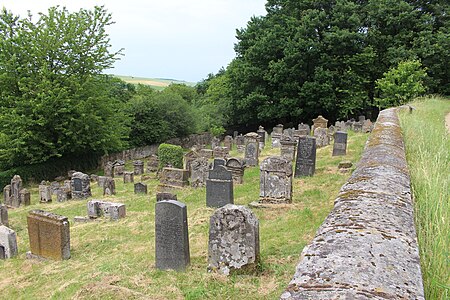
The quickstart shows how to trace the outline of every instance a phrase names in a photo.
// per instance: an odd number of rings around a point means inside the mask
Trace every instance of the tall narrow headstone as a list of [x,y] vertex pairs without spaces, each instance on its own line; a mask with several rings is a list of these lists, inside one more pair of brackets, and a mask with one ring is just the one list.
[[281,146],[281,156],[291,161],[293,161],[295,158],[295,153],[297,145],[297,143],[294,139],[293,137],[285,136],[283,135],[280,142]]
[[250,209],[240,206],[230,204],[216,210],[210,219],[208,253],[208,270],[226,275],[240,271],[245,272],[254,271],[259,261],[260,256],[259,235],[259,221]]
[[206,205],[209,207],[221,207],[227,204],[234,204],[233,189],[233,181],[231,172],[226,169],[225,165],[225,161],[220,159],[215,159],[213,165],[213,169],[209,170],[208,178],[206,182]]
[[155,257],[156,261],[156,268],[161,270],[172,269],[182,271],[190,264],[189,238],[188,233],[187,210],[186,204],[173,200],[168,200],[164,201],[156,202],[155,215],[155,247],[156,253]]
[[20,206],[20,200],[19,193],[22,188],[22,180],[20,176],[18,175],[14,175],[11,181],[11,206],[16,208]]
[[72,175],[71,182],[71,189],[72,199],[85,199],[92,196],[91,191],[90,184],[90,180],[88,175],[81,172],[77,172]]
[[68,218],[63,216],[40,210],[34,210],[29,212],[27,219],[30,248],[30,253],[26,253],[28,257],[38,256],[39,257],[48,258],[58,260],[70,259],[70,231]]
[[133,162],[134,171],[134,175],[142,175],[144,172],[144,162],[140,160],[138,160]]
[[0,225],[2,225],[9,226],[8,217],[8,211],[6,205],[0,204]]
[[245,150],[244,161],[246,166],[254,166],[258,165],[259,153],[259,144],[258,140],[259,136],[257,133],[252,132],[245,134]]
[[316,153],[316,140],[314,137],[306,136],[302,136],[299,140],[297,150],[297,155],[295,173],[295,177],[304,176],[313,176],[315,171]]
[[220,139],[216,137],[213,137],[211,141],[211,149],[215,149],[213,148],[218,147],[220,146]]
[[39,188],[40,202],[43,203],[52,202],[52,196],[51,187],[44,181],[42,181],[39,186]]
[[257,133],[259,136],[259,140],[258,138],[259,146],[260,150],[264,149],[266,140],[266,136],[267,132],[265,131],[263,126],[259,126],[259,130],[258,128]]
[[156,155],[152,155],[148,158],[147,165],[147,172],[156,172],[158,170],[159,160],[157,156]]
[[238,135],[235,139],[236,147],[238,152],[243,153],[245,150],[245,139],[243,135]]
[[191,174],[191,166],[192,162],[200,157],[201,157],[199,153],[195,151],[189,151],[189,152],[185,154],[183,158],[184,160],[184,169],[187,170],[189,175]]
[[114,178],[110,177],[106,177],[103,184],[103,194],[104,196],[108,195],[108,196],[117,194],[116,193],[115,186],[115,182]]
[[225,167],[232,173],[233,183],[236,184],[242,184],[243,182],[243,178],[245,169],[245,165],[241,159],[237,158],[229,158],[226,162]]
[[134,172],[132,172],[124,171],[123,174],[123,182],[126,183],[133,183],[134,181]]
[[282,124],[278,124],[278,125],[274,127],[272,133],[271,132],[272,142],[272,148],[279,148],[280,146],[280,142],[283,131],[283,126]]
[[292,164],[291,160],[276,156],[271,156],[262,161],[260,168],[260,198],[259,202],[264,203],[290,203],[292,200]]
[[346,155],[347,141],[347,133],[343,132],[337,131],[334,136],[334,144],[333,149],[332,156],[337,156]]
[[3,190],[4,204],[8,206],[11,206],[11,187],[10,185],[6,185]]
[[26,189],[21,189],[19,193],[19,199],[20,205],[24,205],[26,206],[30,205],[31,197],[31,196],[30,192]]
[[104,167],[104,176],[109,177],[114,177],[114,164],[112,162],[108,161],[108,163],[107,161]]
[[232,136],[228,135],[226,137],[225,135],[224,142],[224,148],[225,146],[228,150],[228,152],[232,150],[233,138]]
[[199,187],[203,187],[206,185],[206,181],[208,176],[209,167],[208,163],[208,159],[207,159],[203,157],[199,157],[191,162],[190,166],[191,170],[190,179],[190,185],[195,188]]
[[4,225],[0,225],[0,259],[8,259],[13,257],[17,255],[18,251],[17,246],[16,232]]

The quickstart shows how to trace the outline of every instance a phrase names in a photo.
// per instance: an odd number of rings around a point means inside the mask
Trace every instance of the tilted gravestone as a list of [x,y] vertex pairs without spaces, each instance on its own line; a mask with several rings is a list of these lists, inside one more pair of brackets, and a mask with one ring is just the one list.
[[87,203],[88,218],[92,218],[105,217],[113,221],[116,221],[126,216],[126,209],[125,204],[121,203],[108,202],[97,200],[92,200]]
[[157,193],[156,196],[156,200],[157,202],[161,201],[170,200],[177,200],[177,195],[175,194],[164,192],[160,193]]
[[71,189],[72,199],[85,199],[92,196],[91,191],[90,184],[90,180],[88,175],[81,172],[77,172],[72,175],[71,182]]
[[191,168],[190,181],[190,185],[195,188],[200,187],[204,187],[206,184],[206,180],[208,176],[209,167],[208,163],[208,159],[201,157],[199,157],[191,162],[190,166]]
[[114,164],[112,162],[108,161],[108,163],[107,161],[104,167],[104,176],[109,177],[114,177]]
[[259,263],[260,254],[259,237],[259,221],[250,209],[240,206],[230,204],[216,210],[210,219],[208,253],[208,270],[226,275],[240,271],[245,272],[253,271]]
[[142,175],[144,172],[144,162],[140,160],[138,160],[133,162],[133,166],[134,170],[133,169],[134,175]]
[[189,239],[188,233],[187,208],[185,204],[175,200],[157,201],[155,209],[155,250],[156,268],[162,270],[171,269],[179,271],[185,270],[190,262]]
[[295,173],[295,177],[304,176],[313,176],[315,171],[316,153],[316,138],[308,136],[304,136],[299,139],[297,150],[297,155]]
[[17,255],[18,254],[17,243],[16,232],[4,225],[0,225],[0,259],[8,259],[13,257]]
[[215,159],[213,164],[213,168],[209,171],[208,178],[206,182],[206,205],[209,207],[221,207],[227,204],[234,204],[233,189],[233,182],[232,175],[230,171],[226,169],[225,165],[225,161],[220,159]]
[[70,259],[70,235],[69,222],[67,217],[62,216],[52,213],[39,210],[34,210],[29,212],[27,219],[30,248],[31,252],[27,253],[27,258],[40,257],[58,260]]
[[345,132],[336,131],[334,138],[334,144],[333,149],[332,156],[339,156],[346,155],[347,141],[347,133]]
[[283,126],[282,124],[278,124],[278,125],[274,127],[272,133],[271,132],[272,144],[272,148],[279,148],[280,146],[280,142],[283,131]]
[[261,163],[260,170],[260,196],[259,203],[291,203],[292,199],[292,161],[278,156],[272,156],[267,158]]
[[123,174],[123,182],[126,183],[133,183],[134,181],[134,172],[132,172],[124,171]]
[[286,136],[282,136],[280,143],[281,145],[281,156],[287,159],[288,160],[292,161],[295,159],[295,155],[297,144],[297,143],[293,137]]
[[134,185],[134,193],[137,194],[147,194],[147,184],[146,184],[139,182],[135,184]]
[[316,128],[314,131],[314,137],[316,137],[316,144],[317,148],[325,147],[326,146],[330,144],[330,139],[328,135],[328,132],[326,128]]
[[52,196],[51,187],[44,181],[42,181],[39,186],[39,190],[40,202],[43,203],[52,202]]
[[108,195],[108,196],[117,194],[116,193],[115,185],[115,181],[114,178],[110,177],[106,177],[103,186],[103,194],[104,196]]
[[2,225],[9,226],[8,217],[8,211],[6,205],[0,204],[0,225]]
[[246,166],[254,166],[258,165],[259,153],[259,144],[258,140],[259,136],[257,133],[252,132],[245,134],[245,148],[244,161]]
[[245,169],[245,165],[243,161],[241,159],[237,158],[229,158],[226,162],[225,166],[232,174],[232,176],[234,184],[242,184],[243,182],[243,177]]

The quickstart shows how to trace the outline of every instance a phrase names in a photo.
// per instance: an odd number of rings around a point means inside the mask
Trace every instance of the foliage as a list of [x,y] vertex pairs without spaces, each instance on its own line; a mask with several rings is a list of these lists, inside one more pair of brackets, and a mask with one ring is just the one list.
[[424,283],[425,299],[450,299],[450,270],[449,265],[450,233],[450,163],[450,142],[449,135],[444,125],[444,119],[446,114],[450,113],[450,102],[448,98],[444,99],[439,98],[424,98],[417,100],[412,103],[416,109],[412,115],[406,112],[400,115],[401,125],[405,139],[406,154],[411,178],[412,190],[415,202],[415,219],[421,262],[421,267]]
[[424,69],[421,68],[421,63],[416,60],[412,61],[404,61],[399,63],[397,67],[391,68],[388,72],[384,73],[384,77],[377,80],[376,82],[376,86],[380,91],[381,97],[376,100],[380,108],[380,109],[405,104],[409,101],[425,92],[425,88],[423,82],[427,75]]
[[191,106],[182,97],[171,90],[155,91],[150,87],[142,85],[138,85],[136,93],[128,104],[127,113],[131,115],[133,121],[131,123],[130,144],[134,146],[139,146],[155,144],[163,142],[175,137],[184,137],[197,131],[195,115]]
[[210,132],[214,137],[218,137],[225,133],[225,129],[221,126],[214,126],[210,128]]
[[160,170],[164,167],[168,165],[172,165],[174,168],[178,168],[182,169],[183,167],[183,151],[182,147],[175,145],[163,143],[159,145],[158,150],[158,154],[159,164],[158,169]]
[[91,153],[103,153],[122,149],[126,146],[127,128],[127,119],[123,113],[123,104],[132,91],[117,80],[100,74],[105,68],[110,68],[117,59],[120,52],[111,53],[106,27],[111,24],[111,15],[102,7],[70,13],[65,8],[51,7],[46,14],[40,13],[35,23],[32,16],[22,19],[3,9],[0,15],[0,83],[0,168],[4,169],[19,165],[41,163],[53,158]]

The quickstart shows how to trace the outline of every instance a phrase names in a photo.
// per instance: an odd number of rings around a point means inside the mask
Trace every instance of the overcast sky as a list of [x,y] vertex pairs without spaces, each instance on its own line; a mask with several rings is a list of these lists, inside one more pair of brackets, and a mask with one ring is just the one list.
[[0,0],[0,7],[5,7],[14,13],[25,17],[28,9],[35,15],[39,12],[46,12],[49,7],[58,5],[65,6],[71,11],[76,11],[80,8],[91,8],[97,5],[104,5],[116,23],[107,29],[110,35],[113,50],[124,48],[124,56],[115,64],[115,68],[107,73],[154,78],[167,78],[197,82],[206,77],[208,73],[216,73],[222,66],[226,67],[231,61],[235,55],[233,48],[236,41],[235,29],[245,27],[252,15],[259,16],[265,14],[265,0],[135,0],[131,1],[117,0],[105,0],[101,1],[89,0]]

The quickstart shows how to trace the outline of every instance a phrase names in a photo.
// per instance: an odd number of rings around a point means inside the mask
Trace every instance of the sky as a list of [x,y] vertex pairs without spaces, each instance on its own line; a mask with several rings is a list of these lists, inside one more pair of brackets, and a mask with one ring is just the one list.
[[34,16],[39,12],[46,12],[49,7],[58,5],[64,6],[70,11],[77,11],[81,8],[89,9],[97,5],[104,5],[108,12],[112,13],[112,19],[116,23],[106,28],[111,38],[112,52],[124,48],[124,56],[114,64],[114,68],[104,72],[119,75],[153,78],[165,78],[197,82],[207,77],[208,73],[215,73],[222,67],[226,67],[235,56],[234,45],[237,41],[235,37],[237,29],[244,28],[251,17],[265,15],[265,0],[135,0],[131,1],[105,0],[101,1],[91,0],[0,0],[0,6],[22,17],[26,17],[28,9]]

